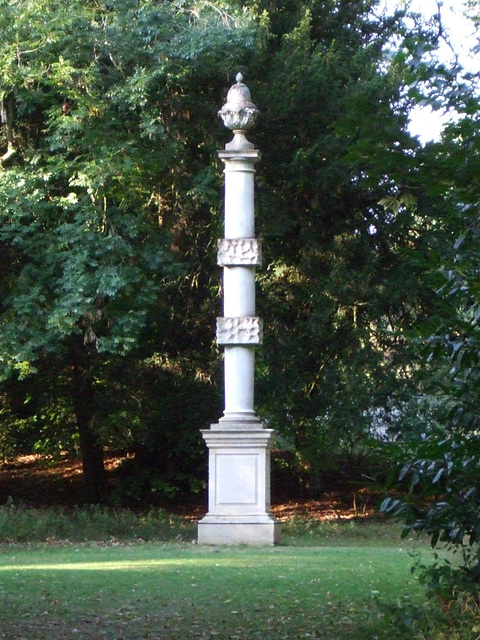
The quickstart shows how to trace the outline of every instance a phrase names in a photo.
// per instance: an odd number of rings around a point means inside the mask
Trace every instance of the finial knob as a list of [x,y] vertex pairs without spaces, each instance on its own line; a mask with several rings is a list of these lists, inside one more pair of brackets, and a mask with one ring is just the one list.
[[222,119],[225,126],[234,131],[245,131],[251,128],[254,124],[260,112],[251,101],[250,89],[243,83],[243,75],[239,72],[236,77],[237,83],[231,87],[227,95],[227,101],[218,114]]

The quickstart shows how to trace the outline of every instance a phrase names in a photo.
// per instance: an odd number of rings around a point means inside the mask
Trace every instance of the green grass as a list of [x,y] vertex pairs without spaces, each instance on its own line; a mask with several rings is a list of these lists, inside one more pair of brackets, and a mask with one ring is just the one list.
[[202,547],[195,544],[196,524],[157,510],[144,514],[100,508],[76,509],[32,509],[8,504],[0,509],[0,640],[133,640],[146,639],[177,640],[217,638],[221,640],[300,640],[305,637],[314,640],[412,640],[415,636],[397,622],[410,608],[423,607],[426,597],[411,570],[413,553],[429,554],[426,542],[415,539],[400,540],[400,525],[372,520],[321,522],[296,517],[284,524],[283,545],[274,548],[224,547]]
[[[260,638],[267,640],[295,639],[338,640],[412,639],[395,627],[387,609],[420,604],[424,601],[423,591],[409,571],[413,560],[404,544],[366,545],[353,535],[350,546],[346,545],[348,532],[345,528],[338,536],[341,546],[330,540],[330,546],[281,546],[273,548],[213,548],[184,543],[105,544],[7,545],[0,546],[0,638],[36,640],[86,639],[129,640],[148,639],[179,640],[210,638],[241,640]],[[362,525],[363,536],[369,525]]]
[[[140,513],[129,510],[94,506],[69,509],[59,507],[31,508],[20,505],[10,504],[0,507],[0,543],[30,543],[64,541],[75,542],[100,541],[109,542],[136,542],[149,541],[192,542],[196,539],[197,529],[195,522],[171,514],[161,509]],[[306,517],[294,517],[283,524],[282,543],[291,546],[321,546],[362,544],[375,546],[397,544],[400,539],[401,526],[381,520],[363,519],[333,521],[320,521]],[[409,539],[409,545],[413,545],[413,539]]]

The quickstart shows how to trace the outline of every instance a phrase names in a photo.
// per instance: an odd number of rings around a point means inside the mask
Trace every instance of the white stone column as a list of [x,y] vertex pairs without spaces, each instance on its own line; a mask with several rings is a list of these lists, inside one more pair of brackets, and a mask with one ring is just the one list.
[[198,524],[198,542],[206,544],[276,544],[280,538],[280,525],[270,512],[270,454],[275,432],[263,427],[254,411],[254,388],[255,348],[262,343],[263,335],[262,321],[255,314],[255,268],[261,264],[261,245],[255,238],[254,203],[254,165],[258,158],[258,152],[245,137],[244,131],[252,125],[258,113],[250,98],[250,93],[239,74],[235,85],[229,91],[227,103],[219,113],[227,126],[235,132],[234,138],[218,155],[224,163],[225,185],[225,237],[219,241],[218,263],[223,269],[223,317],[217,318],[217,342],[224,347],[224,369],[225,411],[219,422],[202,432],[209,451],[209,509],[207,514]]
[[254,388],[255,346],[262,342],[262,323],[255,315],[255,268],[259,263],[259,243],[255,240],[254,205],[254,165],[258,158],[258,150],[251,149],[252,145],[242,136],[236,146],[235,150],[220,151],[219,156],[225,164],[225,239],[219,243],[218,264],[223,267],[223,318],[217,319],[217,343],[224,346],[224,364],[225,410],[220,422],[225,427],[233,427],[240,423],[257,423],[258,420],[254,412]]

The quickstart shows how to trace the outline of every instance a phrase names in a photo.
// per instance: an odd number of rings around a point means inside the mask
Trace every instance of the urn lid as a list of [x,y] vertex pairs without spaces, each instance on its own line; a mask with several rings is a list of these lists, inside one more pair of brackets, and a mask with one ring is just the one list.
[[253,126],[260,112],[258,110],[251,100],[251,96],[249,88],[243,82],[243,75],[239,72],[236,77],[237,83],[230,88],[227,95],[227,101],[218,114],[222,119],[225,126],[233,130],[247,130]]
[[243,75],[239,72],[236,77],[236,83],[229,90],[227,96],[227,101],[224,107],[231,106],[256,108],[256,106],[252,103],[250,90],[243,82]]

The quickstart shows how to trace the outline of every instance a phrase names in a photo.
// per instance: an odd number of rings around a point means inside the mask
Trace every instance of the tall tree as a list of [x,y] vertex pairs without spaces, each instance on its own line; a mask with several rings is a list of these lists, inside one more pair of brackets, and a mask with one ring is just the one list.
[[[0,177],[2,264],[0,322],[0,358],[2,379],[55,376],[75,416],[89,499],[99,500],[103,488],[102,431],[98,418],[103,403],[112,401],[113,375],[128,355],[146,359],[160,353],[159,361],[179,358],[194,344],[197,351],[205,350],[203,328],[189,307],[198,296],[200,241],[206,251],[205,230],[212,207],[209,195],[210,117],[223,78],[237,56],[252,44],[247,24],[208,3],[135,1],[62,3],[56,0],[18,2],[2,0],[0,74],[2,126]],[[191,364],[188,375],[201,374],[202,365]],[[171,312],[180,306],[178,317]],[[188,356],[195,363],[193,349]]]
[[[479,268],[480,214],[480,198],[478,174],[480,156],[478,74],[464,69],[454,59],[454,66],[439,75],[445,79],[450,73],[450,81],[445,91],[435,93],[428,84],[424,96],[426,102],[450,112],[455,117],[444,128],[441,138],[423,149],[418,163],[417,186],[422,185],[424,196],[430,196],[430,203],[437,201],[437,208],[427,214],[428,198],[417,201],[420,216],[428,217],[442,230],[444,243],[428,257],[428,271],[435,277],[429,281],[438,299],[437,313],[414,333],[417,352],[423,371],[423,384],[439,408],[437,422],[424,424],[422,437],[409,443],[401,458],[402,465],[399,480],[410,489],[407,495],[387,498],[381,508],[402,517],[405,524],[405,534],[415,531],[428,534],[433,547],[441,545],[457,553],[458,562],[438,561],[431,566],[419,568],[431,596],[437,598],[443,612],[447,612],[444,621],[433,608],[436,626],[446,623],[446,634],[451,635],[459,629],[465,629],[468,636],[478,621],[478,592],[480,560],[478,542],[480,538],[478,465],[480,448],[479,428],[480,306]],[[467,2],[474,18],[479,4]]]
[[[330,464],[339,446],[353,455],[372,424],[375,412],[397,408],[412,394],[412,359],[401,333],[430,314],[435,300],[422,283],[422,259],[432,248],[419,228],[423,223],[407,204],[421,193],[412,194],[409,185],[415,176],[420,145],[407,131],[408,111],[413,100],[407,93],[408,74],[421,46],[435,37],[417,27],[408,28],[401,12],[391,17],[375,14],[376,2],[331,2],[323,3],[255,3],[265,28],[265,45],[255,62],[259,77],[251,84],[261,110],[265,104],[262,125],[255,134],[266,161],[259,167],[259,226],[264,239],[267,267],[260,277],[260,302],[266,322],[266,344],[261,357],[261,408],[268,420],[292,441],[316,476]],[[394,209],[384,206],[392,199],[398,204]]]
[[[4,45],[0,57],[1,117],[0,226],[0,360],[3,379],[10,381],[4,407],[19,407],[20,385],[45,380],[43,397],[61,397],[57,414],[74,416],[92,500],[100,497],[102,486],[102,446],[119,436],[142,453],[138,460],[163,459],[163,467],[175,467],[170,456],[176,440],[175,424],[190,435],[219,414],[215,382],[220,367],[213,341],[218,279],[214,256],[216,239],[221,237],[219,203],[221,180],[215,152],[225,139],[222,127],[213,120],[223,94],[239,68],[244,71],[263,117],[254,137],[266,160],[258,166],[258,223],[266,254],[266,269],[259,276],[259,310],[267,322],[265,347],[259,351],[259,404],[262,415],[296,446],[316,477],[331,456],[321,455],[334,441],[354,455],[375,411],[397,406],[410,395],[415,361],[404,340],[403,331],[431,316],[436,300],[423,285],[423,260],[440,241],[432,231],[443,210],[439,195],[425,189],[418,179],[423,150],[407,133],[408,111],[425,87],[448,86],[448,71],[423,66],[422,51],[435,46],[438,33],[407,26],[402,11],[391,17],[376,14],[375,0],[313,2],[251,0],[245,3],[131,0],[61,3],[56,0],[1,1],[0,31]],[[192,454],[194,437],[184,439],[176,463]],[[193,394],[198,417],[182,415]],[[155,396],[159,386],[168,397],[163,403]]]

